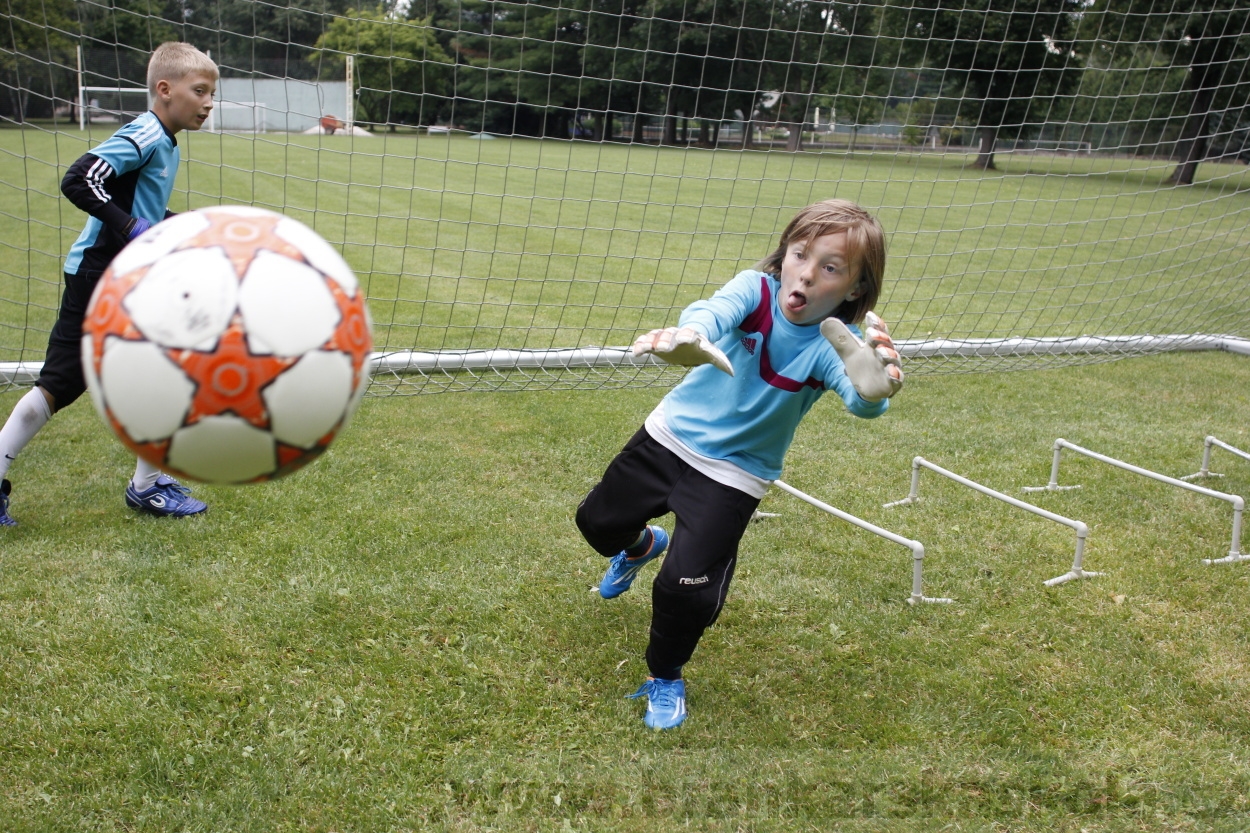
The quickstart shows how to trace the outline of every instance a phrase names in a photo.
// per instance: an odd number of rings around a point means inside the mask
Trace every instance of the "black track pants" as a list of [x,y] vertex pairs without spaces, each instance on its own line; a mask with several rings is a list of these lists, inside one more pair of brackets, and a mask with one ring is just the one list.
[[64,290],[58,317],[51,330],[44,361],[37,385],[53,396],[55,411],[59,411],[77,400],[86,391],[86,383],[82,362],[82,340],[85,315],[99,275],[73,275],[66,273]]
[[713,624],[721,611],[735,567],[739,543],[761,499],[708,478],[651,438],[644,428],[639,430],[611,463],[600,482],[585,498],[576,512],[577,525],[592,549],[609,558],[636,541],[648,522],[671,511],[676,517],[670,545],[652,587],[652,618],[646,658],[651,675],[668,679],[679,678],[706,628]]

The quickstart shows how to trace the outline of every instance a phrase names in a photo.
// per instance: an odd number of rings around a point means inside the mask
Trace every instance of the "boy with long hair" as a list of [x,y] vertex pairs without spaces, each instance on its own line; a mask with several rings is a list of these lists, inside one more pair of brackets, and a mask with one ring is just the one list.
[[[611,561],[598,590],[605,599],[627,592],[643,566],[668,551],[652,586],[652,616],[646,658],[650,676],[631,697],[648,697],[645,725],[663,730],[680,725],[687,715],[683,670],[704,632],[719,617],[735,567],[739,543],[763,495],[778,476],[799,422],[826,390],[835,392],[852,414],[869,419],[883,414],[903,381],[900,360],[884,324],[871,312],[881,294],[886,250],[884,233],[875,217],[846,200],[827,200],[802,209],[783,231],[778,248],[753,268],[742,272],[709,299],[694,303],[681,314],[678,326],[650,331],[635,340],[634,354],[651,353],[673,364],[697,365],[658,405],[576,510],[576,523],[590,546]],[[677,517],[672,535],[648,522],[671,511]],[[866,344],[847,326],[865,322]]]

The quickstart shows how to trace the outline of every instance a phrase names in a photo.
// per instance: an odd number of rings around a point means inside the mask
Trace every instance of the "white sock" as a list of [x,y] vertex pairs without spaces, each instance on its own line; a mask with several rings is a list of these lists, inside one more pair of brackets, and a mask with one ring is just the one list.
[[137,458],[135,473],[132,479],[131,484],[137,492],[143,492],[150,488],[155,484],[161,473],[159,469],[141,458]]
[[52,410],[42,389],[36,386],[26,393],[16,404],[4,425],[0,430],[0,479],[5,476],[12,462],[41,428],[48,422],[52,415]]

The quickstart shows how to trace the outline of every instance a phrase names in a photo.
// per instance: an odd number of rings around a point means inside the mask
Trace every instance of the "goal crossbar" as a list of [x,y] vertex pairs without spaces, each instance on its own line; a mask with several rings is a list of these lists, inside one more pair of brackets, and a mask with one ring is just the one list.
[[[903,358],[975,358],[1017,356],[1053,356],[1090,353],[1121,356],[1180,351],[1225,351],[1250,356],[1250,340],[1230,336],[1196,334],[1191,335],[1079,337],[1075,338],[1035,338],[898,340],[895,344]],[[371,364],[374,374],[389,373],[397,376],[486,371],[545,370],[553,371],[582,369],[656,366],[664,364],[653,356],[634,356],[629,347],[583,347],[539,350],[504,349],[421,351],[389,351],[372,354]],[[38,378],[42,362],[25,361],[21,362],[0,362],[0,385],[30,385]]]

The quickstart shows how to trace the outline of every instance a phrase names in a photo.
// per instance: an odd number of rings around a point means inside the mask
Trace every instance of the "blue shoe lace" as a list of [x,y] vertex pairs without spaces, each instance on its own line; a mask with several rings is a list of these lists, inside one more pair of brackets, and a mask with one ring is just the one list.
[[645,726],[655,729],[667,729],[676,727],[684,721],[687,716],[684,679],[671,680],[649,677],[634,694],[627,695],[628,699],[635,699],[645,695],[648,699],[648,704],[644,719]]
[[630,559],[624,550],[612,558],[599,587],[600,595],[606,599],[615,598],[628,590],[642,567],[665,552],[669,543],[669,536],[660,526],[648,526],[653,538],[651,544],[643,555]]

